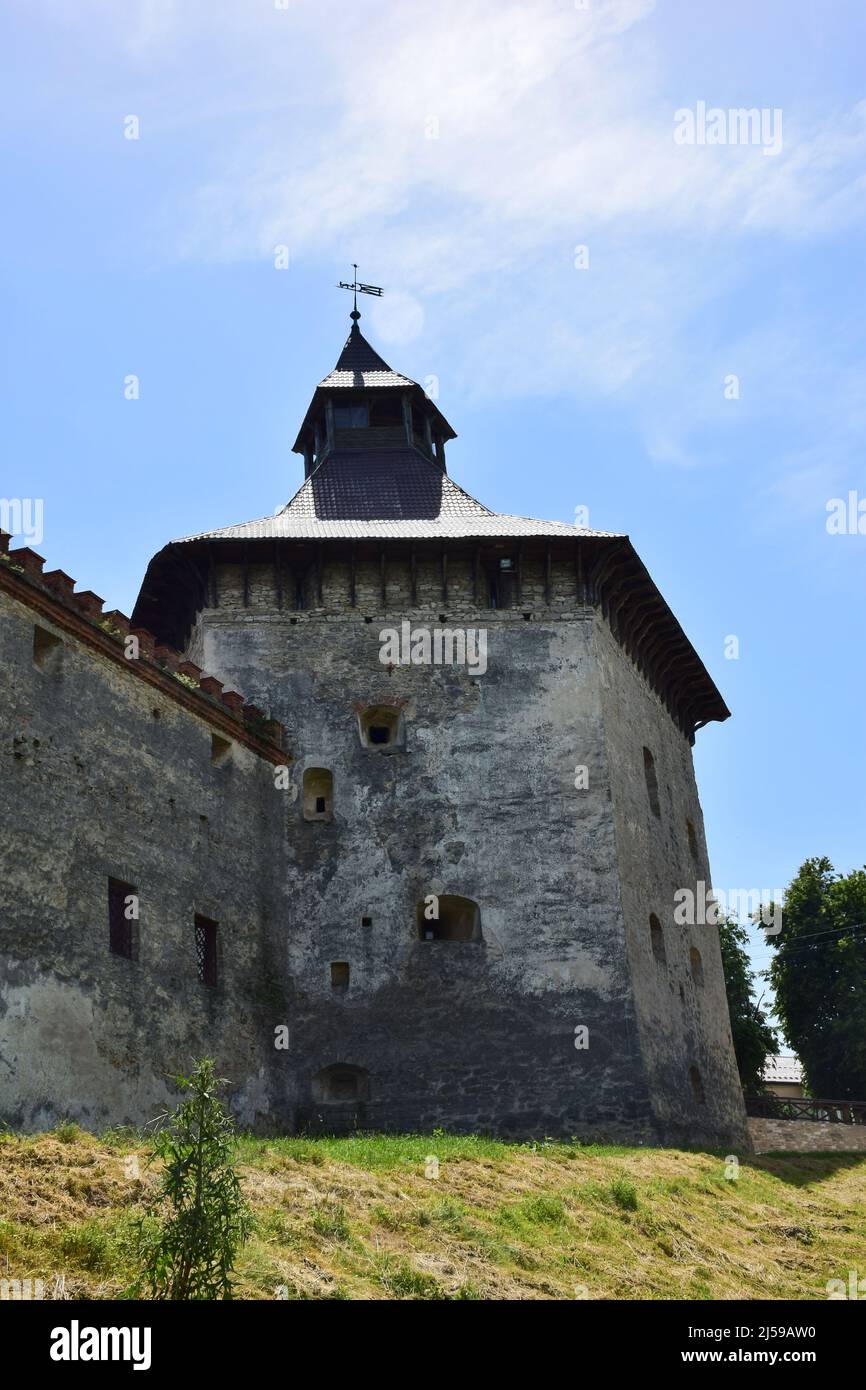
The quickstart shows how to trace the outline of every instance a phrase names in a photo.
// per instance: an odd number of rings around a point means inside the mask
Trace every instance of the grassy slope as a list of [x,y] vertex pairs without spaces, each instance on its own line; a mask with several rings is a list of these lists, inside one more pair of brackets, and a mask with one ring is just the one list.
[[[866,1242],[866,1158],[852,1155],[766,1156],[742,1162],[738,1181],[726,1181],[723,1156],[678,1151],[542,1144],[530,1146],[436,1134],[431,1136],[242,1140],[240,1159],[246,1189],[257,1215],[257,1229],[239,1263],[237,1295],[246,1298],[700,1298],[824,1299],[826,1281],[863,1265]],[[100,1141],[67,1125],[51,1136],[0,1136],[0,1278],[43,1278],[46,1295],[113,1299],[128,1285],[134,1273],[132,1225],[153,1178],[144,1165],[148,1147],[140,1136],[110,1135]],[[439,1178],[425,1177],[426,1155],[439,1157]]]

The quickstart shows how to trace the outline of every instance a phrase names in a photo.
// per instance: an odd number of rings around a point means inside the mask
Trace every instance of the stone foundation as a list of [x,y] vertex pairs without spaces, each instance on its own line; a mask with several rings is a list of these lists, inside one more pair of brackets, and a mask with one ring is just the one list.
[[866,1154],[866,1126],[813,1121],[753,1118],[748,1119],[749,1131],[753,1141],[755,1152],[762,1153],[777,1151],[810,1152],[861,1152]]

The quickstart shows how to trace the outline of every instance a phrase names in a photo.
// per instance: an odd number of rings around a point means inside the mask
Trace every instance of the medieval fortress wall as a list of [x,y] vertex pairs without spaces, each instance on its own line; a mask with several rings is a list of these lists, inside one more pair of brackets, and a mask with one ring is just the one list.
[[[455,1123],[513,1133],[554,1132],[726,1141],[746,1130],[733,1058],[717,937],[706,926],[698,985],[685,932],[671,924],[675,889],[709,873],[689,742],[580,591],[573,563],[525,556],[519,607],[481,608],[469,547],[448,556],[446,598],[438,556],[417,557],[413,585],[405,554],[328,561],[322,574],[322,608],[292,612],[278,606],[278,594],[289,590],[270,565],[219,565],[213,579],[219,603],[200,612],[189,646],[196,659],[273,711],[291,732],[295,794],[284,905],[296,1052],[286,1059],[284,1107],[306,1125],[334,1125],[336,1112],[322,1105],[316,1078],[340,1061],[363,1073],[363,1123],[393,1128]],[[384,664],[382,634],[408,623],[413,632],[466,625],[486,633],[486,670],[443,664]],[[419,910],[430,894],[464,896],[480,908],[481,941],[420,940]],[[363,745],[358,713],[389,704],[400,713],[397,745],[379,750]],[[304,820],[304,778],[322,768],[334,778],[327,820]],[[643,758],[646,745],[654,749],[665,787],[662,820],[650,810]],[[648,923],[653,910],[664,924],[666,960],[654,956]],[[348,967],[348,988],[332,988],[333,964]],[[578,1028],[588,1030],[585,1049],[574,1046]]]
[[[384,666],[380,632],[405,620],[406,608],[382,612],[375,562],[356,569],[357,612],[348,604],[347,568],[330,567],[329,613],[281,613],[266,604],[273,576],[250,574],[247,609],[242,608],[238,576],[219,571],[220,607],[202,612],[193,648],[203,663],[274,711],[290,727],[297,792],[289,839],[289,873],[284,889],[285,946],[294,993],[293,1021],[299,1067],[286,1057],[287,1105],[296,1104],[306,1124],[319,1122],[311,1080],[331,1064],[343,1062],[366,1072],[365,1123],[394,1129],[452,1123],[518,1133],[634,1128],[649,1118],[629,994],[621,915],[617,911],[615,848],[603,760],[598,692],[592,669],[590,614],[562,623],[527,623],[521,615],[487,613],[487,672],[445,665]],[[428,941],[418,938],[418,907],[431,895],[460,895],[480,906],[481,941]],[[400,709],[401,730],[395,746],[380,749],[362,744],[357,712],[380,704]],[[320,767],[333,775],[332,816],[326,821],[303,820],[303,773]],[[449,577],[449,625],[461,607],[471,617],[468,583],[455,565]],[[437,627],[441,600],[431,574],[434,602],[410,610],[413,623]],[[596,777],[588,793],[574,789],[577,752],[590,757]],[[349,989],[332,989],[331,965],[349,966]],[[589,1050],[575,1049],[575,1027],[590,1028]],[[398,594],[407,578],[396,561],[389,565]]]
[[[326,560],[320,608],[279,607],[273,567],[221,564],[214,578],[219,603],[199,611],[184,662],[145,641],[141,662],[124,662],[92,603],[70,620],[68,594],[56,605],[37,574],[0,573],[0,704],[5,728],[0,896],[0,1119],[32,1129],[69,1116],[91,1127],[149,1120],[167,1097],[166,1076],[209,1054],[232,1083],[232,1104],[242,1123],[256,1129],[453,1127],[519,1135],[546,1133],[639,1140],[747,1143],[741,1096],[732,1061],[717,942],[701,940],[702,984],[692,975],[687,934],[671,925],[674,888],[709,875],[689,743],[576,584],[573,566],[526,557],[519,608],[481,608],[470,554],[449,557],[445,607],[441,565],[422,555],[412,582],[406,558]],[[487,633],[487,666],[383,663],[381,633],[408,620],[417,627],[470,625]],[[140,904],[131,957],[109,950],[107,880],[133,885]],[[425,903],[474,904],[478,916],[467,939],[428,939]],[[214,979],[201,979],[194,938],[196,914],[219,924]],[[286,750],[267,743],[259,710],[218,691],[230,684],[286,724]],[[371,709],[393,713],[397,736],[384,747],[364,739],[364,716]],[[650,747],[659,773],[660,817],[649,806],[643,751]],[[651,911],[663,922],[664,960],[659,960],[647,923]]]
[[[0,574],[0,707],[2,722],[2,834],[0,838],[0,1120],[25,1130],[49,1126],[68,1116],[91,1128],[150,1120],[173,1093],[164,1075],[187,1069],[191,1058],[212,1054],[235,1083],[235,1107],[246,1124],[257,1125],[268,1110],[262,1002],[271,979],[268,882],[284,838],[273,814],[273,764],[245,743],[244,726],[212,711],[185,686],[146,659],[124,661],[118,639],[10,571],[7,560]],[[138,918],[130,921],[132,957],[109,950],[108,879],[124,882],[138,891]],[[195,914],[219,921],[220,989],[214,992],[198,980],[194,942]],[[214,736],[231,746],[226,762],[213,763]]]
[[[673,918],[677,891],[712,881],[690,746],[675,726],[653,690],[614,640],[606,623],[596,623],[595,634],[620,883],[634,1001],[656,1123],[672,1142],[689,1143],[696,1109],[708,1112],[702,1128],[720,1144],[743,1129],[743,1100],[733,1049],[717,926],[703,922],[681,923]],[[650,750],[658,792],[657,812],[649,800],[643,748]],[[661,927],[661,949],[654,949],[650,920],[653,915]],[[696,1088],[705,1095],[696,1105]]]

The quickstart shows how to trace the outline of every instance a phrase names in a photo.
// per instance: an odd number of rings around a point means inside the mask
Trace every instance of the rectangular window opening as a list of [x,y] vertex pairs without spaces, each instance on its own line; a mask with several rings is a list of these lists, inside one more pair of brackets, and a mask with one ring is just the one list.
[[366,403],[359,403],[334,407],[334,422],[335,428],[341,429],[345,428],[350,429],[364,428],[368,427],[368,407]]
[[307,768],[303,775],[303,815],[305,820],[331,820],[333,807],[333,773],[327,768]]
[[348,962],[332,962],[330,967],[331,981],[331,986],[333,990],[340,992],[348,991],[350,974],[350,968]]
[[109,944],[111,953],[129,959],[135,959],[135,924],[138,918],[138,893],[134,886],[126,882],[108,878],[109,920]]
[[232,748],[232,744],[230,740],[224,738],[217,734],[213,733],[211,737],[211,762],[215,765],[222,765],[230,760]]
[[56,669],[63,643],[61,638],[52,632],[35,624],[33,632],[33,656],[34,664],[41,670],[52,670]]
[[217,922],[196,913],[194,921],[196,961],[199,980],[206,985],[214,987],[217,983]]

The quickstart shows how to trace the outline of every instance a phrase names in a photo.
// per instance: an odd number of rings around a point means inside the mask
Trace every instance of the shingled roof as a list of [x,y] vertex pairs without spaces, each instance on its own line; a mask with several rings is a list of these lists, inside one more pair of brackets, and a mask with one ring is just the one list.
[[418,383],[391,368],[363,336],[355,319],[334,369],[318,383],[293,446],[294,452],[303,452],[303,441],[323,397],[332,391],[397,390],[409,393],[426,401],[427,407],[439,422],[443,438],[451,439],[456,437],[455,431]]
[[[383,559],[387,541],[414,554],[415,542],[435,543],[443,565],[448,542],[474,542],[476,573],[480,554],[512,539],[540,540],[548,572],[552,554],[574,566],[576,601],[597,604],[620,643],[661,695],[673,717],[688,736],[710,719],[726,719],[729,713],[714,683],[625,535],[492,511],[455,483],[446,472],[443,441],[456,435],[421,387],[391,369],[360,333],[356,319],[334,369],[318,386],[299,435],[307,476],[292,498],[272,515],[183,537],[163,548],[150,564],[132,617],[180,647],[185,644],[196,611],[208,603],[211,580],[221,562],[241,565],[246,605],[248,566],[258,560],[280,568],[281,541],[304,547],[312,542],[321,567],[324,549],[347,550],[355,564],[356,543],[373,542]],[[397,425],[335,426],[335,399],[363,403],[367,390],[371,402],[392,387],[404,398]]]
[[363,336],[355,321],[334,369],[319,384],[319,388],[351,388],[355,389],[391,387],[412,387],[416,385],[411,379],[393,371]]
[[271,516],[182,538],[182,543],[205,540],[384,538],[390,537],[414,539],[437,538],[449,539],[495,536],[583,537],[614,535],[561,523],[494,513],[466,492],[436,465],[413,448],[375,452],[350,450],[330,452],[285,506]]

